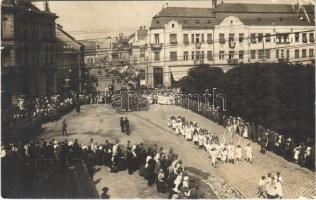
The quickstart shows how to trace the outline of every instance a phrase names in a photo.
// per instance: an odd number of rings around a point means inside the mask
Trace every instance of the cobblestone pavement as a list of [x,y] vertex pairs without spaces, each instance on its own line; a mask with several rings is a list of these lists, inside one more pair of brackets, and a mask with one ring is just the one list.
[[[236,198],[241,197],[252,198],[256,198],[257,184],[260,176],[265,175],[269,172],[275,173],[276,171],[280,171],[284,181],[284,194],[286,198],[296,198],[302,196],[310,198],[315,195],[315,173],[310,171],[295,164],[288,162],[282,158],[269,152],[265,155],[259,154],[259,146],[253,143],[254,160],[253,164],[245,163],[232,165],[230,164],[216,168],[212,168],[206,153],[194,148],[191,143],[187,142],[182,138],[174,135],[171,130],[167,127],[167,120],[170,115],[178,116],[179,115],[184,116],[189,120],[195,120],[201,127],[206,128],[213,133],[218,134],[221,138],[224,132],[224,128],[209,120],[190,111],[181,109],[174,106],[166,106],[155,108],[151,111],[144,111],[124,113],[101,111],[94,105],[82,106],[82,112],[79,114],[72,112],[64,117],[67,121],[68,125],[69,139],[78,139],[80,143],[88,142],[92,137],[101,144],[107,139],[111,141],[118,139],[124,144],[128,139],[133,143],[145,142],[148,143],[155,143],[167,149],[171,147],[177,152],[179,156],[187,167],[191,167],[207,174],[207,178],[203,178],[204,182],[208,183],[218,197],[225,198]],[[62,120],[54,123],[49,123],[44,125],[44,133],[38,137],[49,138],[62,139],[61,132]],[[120,133],[119,117],[128,116],[130,123],[131,135],[127,136]],[[237,137],[236,140],[243,145],[249,141]],[[224,182],[225,186],[221,186]]]

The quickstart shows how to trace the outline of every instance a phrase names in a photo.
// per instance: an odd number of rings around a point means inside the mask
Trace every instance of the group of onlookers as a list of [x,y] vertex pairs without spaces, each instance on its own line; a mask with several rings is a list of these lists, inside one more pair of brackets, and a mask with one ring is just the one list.
[[302,166],[312,169],[314,169],[315,153],[315,148],[311,148],[314,146],[313,140],[311,138],[307,138],[306,141],[302,142],[299,144],[295,143],[294,139],[290,137],[286,137],[271,130],[267,129],[260,125],[256,127],[255,123],[251,123],[236,117],[228,117],[225,123],[225,126],[229,134],[238,134],[243,137],[258,143],[261,147],[261,153],[265,154],[266,151],[271,151],[283,157],[289,161],[294,162]]
[[2,118],[2,132],[3,140],[7,141],[24,141],[36,135],[41,129],[42,124],[55,121],[65,114],[69,112],[74,108],[76,108],[77,112],[80,112],[80,105],[90,103],[91,95],[78,95],[71,97],[62,97],[59,95],[55,95],[53,96],[44,96],[36,98],[18,99],[12,106],[2,110],[3,113]]
[[94,171],[94,166],[99,165],[104,165],[110,168],[112,173],[116,173],[123,170],[128,170],[128,174],[132,174],[138,170],[139,175],[143,177],[147,180],[148,186],[152,186],[156,185],[158,193],[168,193],[168,198],[188,198],[192,199],[200,197],[199,186],[195,180],[189,176],[182,162],[174,152],[172,148],[167,151],[155,144],[151,145],[142,143],[133,145],[129,140],[126,144],[121,144],[117,141],[113,143],[107,140],[102,145],[92,139],[87,143],[81,145],[78,140],[72,141],[65,140],[59,141],[53,139],[49,141],[42,140],[32,141],[26,144],[1,146],[1,158],[7,160],[14,160],[21,164],[27,162],[37,166],[41,162],[49,162],[47,163],[60,162],[67,166],[77,159],[82,159],[86,163],[89,175],[93,177]]
[[233,142],[228,143],[224,138],[220,139],[217,135],[211,133],[207,130],[199,127],[195,121],[187,121],[184,117],[178,116],[179,117],[170,116],[168,123],[168,127],[172,129],[176,135],[185,137],[184,139],[192,143],[197,148],[201,150],[205,150],[208,154],[210,158],[212,165],[216,167],[221,164],[232,163],[230,164],[241,163],[245,160],[247,162],[252,163],[252,156],[253,158],[252,148],[250,143],[243,147],[240,144],[234,145]]
[[274,175],[273,177],[272,173],[268,173],[267,178],[266,176],[262,176],[259,181],[258,186],[258,193],[257,193],[259,198],[264,198],[273,199],[277,198],[281,199],[283,196],[283,191],[282,187],[283,181],[280,172],[277,172],[275,177]]
[[314,138],[305,137],[305,139],[298,140],[278,133],[254,122],[250,122],[239,117],[228,116],[225,112],[222,111],[222,108],[216,107],[212,108],[212,106],[207,109],[205,105],[201,102],[201,106],[198,106],[197,102],[193,100],[188,102],[187,98],[183,102],[182,106],[191,110],[210,119],[215,122],[223,126],[227,129],[227,133],[234,135],[237,134],[254,142],[258,143],[261,147],[261,151],[263,154],[267,151],[271,151],[283,157],[290,162],[294,162],[300,165],[315,171],[315,157]]

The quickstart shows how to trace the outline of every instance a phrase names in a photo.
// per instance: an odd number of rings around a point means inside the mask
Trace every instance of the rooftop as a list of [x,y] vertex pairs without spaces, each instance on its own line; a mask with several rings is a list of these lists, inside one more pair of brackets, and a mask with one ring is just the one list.
[[[214,8],[198,8],[176,7],[171,7],[163,8],[158,14],[153,17],[150,29],[157,29],[164,28],[165,24],[172,20],[177,21],[183,28],[202,29],[212,28],[213,26],[218,24],[225,18],[232,15],[239,18],[246,25],[259,25],[266,26],[270,25],[279,26],[312,26],[307,20],[300,20],[292,5],[288,4],[252,4],[230,3],[223,3]],[[314,9],[312,5],[303,5],[309,15],[314,15]]]
[[[219,4],[215,10],[214,8],[214,12],[218,13],[222,12],[239,13],[296,13],[293,8],[294,7],[290,4],[251,4],[231,3],[222,3],[224,4]],[[302,5],[306,10],[309,13],[314,13],[314,9],[312,5]]]

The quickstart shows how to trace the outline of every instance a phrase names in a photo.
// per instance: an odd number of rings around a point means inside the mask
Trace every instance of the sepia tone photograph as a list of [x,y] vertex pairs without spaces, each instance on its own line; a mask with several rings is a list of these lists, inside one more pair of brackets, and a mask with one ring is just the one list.
[[5,199],[316,199],[315,158],[315,0],[193,0],[150,1],[28,0],[1,0],[1,197]]

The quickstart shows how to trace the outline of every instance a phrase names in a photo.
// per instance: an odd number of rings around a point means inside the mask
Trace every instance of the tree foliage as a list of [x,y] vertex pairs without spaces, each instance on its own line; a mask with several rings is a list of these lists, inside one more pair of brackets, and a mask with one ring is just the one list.
[[308,65],[295,65],[284,63],[272,64],[243,64],[232,69],[224,74],[220,68],[202,66],[192,69],[187,76],[180,80],[178,84],[185,91],[201,94],[207,89],[217,88],[218,91],[226,96],[227,115],[239,116],[246,120],[255,122],[285,135],[291,136],[298,139],[307,136],[314,137],[315,107],[315,67]]

